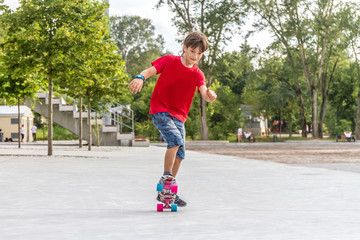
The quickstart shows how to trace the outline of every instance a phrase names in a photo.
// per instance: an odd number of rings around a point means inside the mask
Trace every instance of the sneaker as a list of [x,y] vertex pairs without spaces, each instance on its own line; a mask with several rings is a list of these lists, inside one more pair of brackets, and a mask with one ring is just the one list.
[[159,193],[156,199],[157,201],[162,202],[161,199],[161,197]]
[[[164,202],[165,197],[166,198],[170,198],[172,203],[175,203],[176,193],[173,193],[169,190],[165,190],[165,189],[161,192],[159,192],[157,197],[156,200],[160,202]],[[161,177],[159,181],[160,184],[164,184],[165,181],[170,181],[171,186],[172,185],[176,185],[176,179],[171,175],[165,175]]]
[[[178,205],[180,207],[186,207],[187,205],[187,203],[178,196],[176,196],[174,203]],[[163,202],[161,198],[161,196],[159,193],[156,199],[157,201],[162,202]]]
[[180,207],[186,207],[187,205],[188,204],[177,195],[174,203],[178,205]]

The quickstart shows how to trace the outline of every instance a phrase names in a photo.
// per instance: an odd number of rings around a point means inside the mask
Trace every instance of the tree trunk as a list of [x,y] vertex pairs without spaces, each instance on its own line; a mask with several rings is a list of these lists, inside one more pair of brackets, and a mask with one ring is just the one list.
[[[298,83],[296,83],[295,86],[295,91],[298,98],[298,102],[300,109],[300,122],[302,133],[302,137],[307,138],[306,123],[306,117],[304,104],[302,96],[302,93],[300,87],[299,88]],[[293,71],[295,71],[294,69]]]
[[281,110],[279,113],[279,125],[278,123],[279,129],[279,135],[281,138],[282,130],[282,119]]
[[[325,114],[325,110],[327,98],[327,94],[326,81],[327,75],[328,74],[324,73],[324,62],[325,56],[322,56],[318,78],[319,84],[321,87],[322,98],[318,123],[318,136],[319,138],[323,138],[323,121]],[[331,53],[331,49],[330,52],[329,57],[330,59]],[[326,46],[325,44],[325,48],[326,50]]]
[[360,139],[360,89],[358,92],[357,98],[358,96],[357,101],[357,106],[356,117],[355,132],[355,136],[357,140]]
[[206,111],[206,102],[200,95],[200,111],[201,129],[201,140],[209,140],[208,128],[207,124]]
[[298,104],[300,108],[300,124],[302,132],[302,137],[307,138],[306,124],[307,124],[306,120],[306,116],[304,102],[303,100],[301,86],[300,88],[298,78],[296,74],[297,69],[296,69],[291,50],[288,44],[285,40],[282,40],[283,43],[286,48],[287,52],[287,55],[289,59],[292,71],[292,76],[294,83],[293,87],[298,98]]
[[96,131],[95,135],[96,133],[97,147],[100,147],[100,138],[99,131],[98,116],[96,111],[95,116],[95,127]]
[[325,115],[325,111],[327,99],[327,91],[326,82],[327,74],[323,74],[321,81],[321,87],[322,97],[320,109],[319,119],[318,128],[319,134],[319,138],[323,139],[323,122]]
[[292,136],[292,129],[293,123],[292,116],[290,115],[287,126],[288,131],[290,139]]
[[307,58],[305,53],[304,48],[299,38],[298,40],[298,44],[300,51],[300,55],[304,73],[305,77],[308,87],[311,97],[312,105],[312,138],[318,138],[318,123],[317,112],[318,114],[317,108],[318,98],[317,89],[315,89],[312,76],[311,75],[309,70],[309,66],[307,63]]
[[83,127],[82,110],[82,96],[80,96],[79,99],[79,148],[82,148],[83,146],[82,142],[83,136]]
[[[329,80],[327,82],[327,73],[323,74],[322,79],[321,86],[322,96],[322,100],[320,112],[319,127],[319,137],[322,138],[323,138],[323,124],[325,116],[326,108],[327,103],[330,90],[332,84],[333,78],[337,65],[337,64],[339,60],[339,56],[335,62],[330,74]],[[331,49],[330,52],[332,52],[332,47],[329,49]]]
[[[320,116],[318,126],[319,139],[320,138],[322,139],[324,137],[323,132],[323,121],[325,113],[325,109],[323,107],[322,105],[320,111]],[[323,106],[323,103],[322,104]]]
[[89,133],[88,150],[91,151],[92,141],[92,134],[91,117],[91,106],[90,99],[90,95],[88,92],[87,97],[88,113],[88,119]]
[[52,97],[53,93],[53,89],[52,72],[52,64],[51,61],[49,65],[48,80],[48,85],[49,90],[48,101],[48,156],[52,156],[53,154],[53,101]]
[[[206,109],[206,102],[202,97],[200,94],[200,111],[201,129],[201,140],[208,140],[209,138],[208,128],[207,124]],[[201,32],[204,32],[204,7],[205,1],[202,1],[201,4],[201,10],[200,27]],[[202,69],[205,69],[205,62],[203,57],[201,62],[202,66]]]
[[[360,139],[360,88],[358,92],[357,105],[356,119],[355,126],[355,135],[356,139]],[[352,48],[354,53],[356,66],[357,68],[357,74],[358,82],[359,84],[360,76],[360,65],[359,63],[357,54],[354,42],[352,42]]]
[[21,127],[21,123],[20,108],[20,99],[18,99],[18,148],[21,148],[21,133],[20,131]]
[[317,117],[318,111],[318,94],[317,90],[314,89],[313,91],[312,98],[312,138],[315,139],[319,138],[318,125],[318,115]]

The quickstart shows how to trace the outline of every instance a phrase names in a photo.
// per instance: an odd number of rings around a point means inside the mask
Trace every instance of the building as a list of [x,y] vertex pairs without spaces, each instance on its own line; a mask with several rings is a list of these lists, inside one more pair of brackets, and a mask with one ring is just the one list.
[[[8,138],[12,138],[14,140],[18,141],[18,106],[0,106],[0,128],[4,134],[4,139]],[[34,119],[34,115],[31,110],[31,109],[26,106],[20,106],[20,125],[24,124],[25,134],[24,142],[25,141],[27,142],[32,141],[32,134],[31,129],[33,125]]]
[[240,107],[245,117],[245,125],[243,129],[243,132],[252,132],[253,137],[254,136],[258,136],[265,135],[268,124],[268,120],[261,115],[259,116],[253,116],[252,111],[252,107],[247,105],[241,105]]

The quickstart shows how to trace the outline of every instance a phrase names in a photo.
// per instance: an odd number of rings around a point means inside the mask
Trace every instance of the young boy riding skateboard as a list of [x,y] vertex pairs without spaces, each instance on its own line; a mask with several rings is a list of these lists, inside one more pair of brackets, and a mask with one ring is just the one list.
[[[208,41],[206,36],[200,32],[191,32],[185,39],[183,43],[183,52],[181,56],[167,55],[160,58],[151,63],[153,66],[143,71],[133,79],[129,85],[130,92],[135,94],[141,91],[144,81],[155,74],[160,74],[151,98],[150,107],[150,113],[155,126],[160,132],[167,143],[167,150],[165,154],[164,165],[164,173],[160,180],[160,184],[165,180],[173,180],[174,182],[182,161],[185,157],[185,129],[184,125],[193,99],[196,88],[206,102],[212,102],[216,100],[217,96],[212,90],[208,89],[205,83],[205,77],[203,73],[196,64],[199,62],[203,54],[208,48]],[[186,202],[181,199],[177,196],[175,202],[180,207],[186,206]],[[161,201],[161,197],[159,194],[157,200]]]

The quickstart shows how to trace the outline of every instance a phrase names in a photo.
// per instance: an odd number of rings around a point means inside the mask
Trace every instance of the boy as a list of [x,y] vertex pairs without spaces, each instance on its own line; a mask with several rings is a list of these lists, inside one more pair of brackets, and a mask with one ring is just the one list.
[[[182,161],[185,157],[185,130],[184,125],[192,102],[196,87],[204,100],[208,102],[216,101],[217,95],[206,87],[204,74],[196,65],[200,60],[203,54],[208,48],[208,41],[206,36],[200,32],[191,32],[185,39],[183,43],[183,54],[180,56],[166,55],[152,62],[152,66],[142,72],[133,79],[129,85],[130,92],[134,94],[141,91],[144,81],[148,78],[156,74],[161,74],[157,82],[151,98],[150,107],[150,111],[154,124],[164,138],[167,143],[167,150],[165,154],[164,165],[164,173],[160,180],[160,184],[165,180],[172,180],[174,181]],[[180,207],[186,206],[186,202],[176,196],[175,203]],[[161,201],[160,194],[156,200]]]

